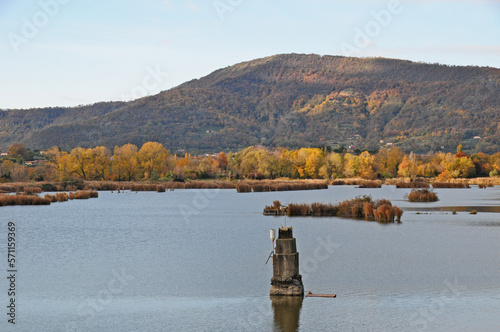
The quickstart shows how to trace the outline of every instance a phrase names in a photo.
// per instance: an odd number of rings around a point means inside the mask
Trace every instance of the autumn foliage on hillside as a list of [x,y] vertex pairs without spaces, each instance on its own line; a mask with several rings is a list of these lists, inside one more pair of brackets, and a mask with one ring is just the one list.
[[452,66],[379,58],[363,58],[293,54],[282,54],[237,64],[216,71],[208,75],[155,95],[128,102],[109,102],[70,108],[53,107],[40,109],[0,111],[0,150],[4,151],[16,141],[37,149],[47,149],[55,145],[69,151],[76,147],[104,146],[110,149],[129,143],[139,146],[152,140],[162,143],[174,151],[184,149],[198,153],[227,150],[237,151],[249,146],[261,144],[272,149],[279,147],[297,148],[308,146],[322,146],[353,145],[362,150],[375,150],[387,143],[392,143],[407,151],[422,153],[441,150],[450,151],[461,142],[468,151],[494,153],[500,148],[500,68]]

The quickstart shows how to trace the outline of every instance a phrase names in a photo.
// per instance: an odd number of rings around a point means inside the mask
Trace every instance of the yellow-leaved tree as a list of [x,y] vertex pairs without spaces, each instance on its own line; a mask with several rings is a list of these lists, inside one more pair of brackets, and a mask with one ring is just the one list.
[[145,142],[141,148],[138,153],[139,161],[141,170],[144,175],[144,179],[149,180],[156,180],[163,175],[162,174],[163,166],[166,165],[167,159],[169,152],[164,147],[161,143],[155,142]]
[[125,180],[131,181],[136,179],[138,175],[139,171],[138,150],[137,146],[129,143],[122,146],[121,147],[115,146],[114,150],[113,163],[113,169],[114,175],[118,181]]

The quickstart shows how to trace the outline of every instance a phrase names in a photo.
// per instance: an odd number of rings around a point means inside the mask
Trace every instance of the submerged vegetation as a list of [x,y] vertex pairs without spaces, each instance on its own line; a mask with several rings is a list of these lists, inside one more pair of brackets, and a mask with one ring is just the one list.
[[368,220],[388,222],[401,221],[401,217],[404,212],[399,207],[393,206],[391,202],[385,199],[381,199],[373,201],[372,197],[367,195],[351,199],[345,200],[337,204],[327,203],[314,203],[310,204],[300,203],[291,203],[286,207],[281,205],[280,201],[274,201],[273,205],[264,207],[264,215],[270,215],[306,216],[327,217],[340,217],[364,219]]

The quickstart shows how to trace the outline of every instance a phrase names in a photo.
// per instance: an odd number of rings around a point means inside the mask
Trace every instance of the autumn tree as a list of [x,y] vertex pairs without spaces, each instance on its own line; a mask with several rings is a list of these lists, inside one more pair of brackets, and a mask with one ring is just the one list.
[[448,153],[442,162],[442,164],[447,174],[452,178],[467,178],[472,177],[475,173],[475,167],[470,157],[466,156],[461,157],[457,157],[449,153]]
[[26,180],[28,176],[28,169],[22,165],[21,165],[10,160],[5,160],[0,163],[0,182],[5,181],[12,181],[17,182]]
[[359,162],[358,176],[365,179],[373,179],[375,176],[372,165],[374,164],[375,158],[375,157],[365,150],[364,152],[362,152],[358,158]]
[[144,143],[138,153],[139,160],[141,169],[144,175],[144,179],[149,180],[153,180],[158,179],[161,175],[163,167],[167,160],[168,152],[161,143],[155,142],[148,142]]
[[348,153],[344,156],[345,163],[344,164],[344,175],[349,178],[350,176],[350,178],[358,176],[360,163],[359,165],[359,160],[358,156]]
[[78,147],[71,150],[69,157],[70,162],[70,166],[72,173],[84,179],[89,179],[91,172],[91,167],[93,156],[92,149],[87,149]]
[[228,158],[226,154],[227,153],[221,152],[217,155],[217,161],[222,169],[226,169],[228,165]]
[[96,179],[103,180],[107,179],[109,174],[111,170],[111,164],[112,164],[110,152],[106,147],[100,146],[90,150],[92,154],[90,167],[92,175],[92,177]]
[[309,153],[307,157],[305,159],[305,165],[304,169],[307,176],[314,179],[319,178],[320,169],[324,165],[325,161],[323,151],[319,149],[309,149]]
[[71,157],[68,153],[64,151],[60,151],[59,147],[52,147],[46,151],[45,157],[49,166],[54,172],[53,178],[57,178],[60,181],[62,181],[71,177],[72,177],[74,169],[74,165]]
[[324,165],[320,169],[320,176],[326,179],[334,179],[342,177],[343,173],[343,158],[341,154],[337,153],[330,153],[325,157],[325,161]]
[[115,146],[114,150],[113,163],[113,171],[117,177],[118,182],[124,179],[130,181],[135,180],[139,172],[138,150],[137,146],[129,143],[122,146],[121,147]]
[[32,152],[27,148],[26,148],[24,144],[20,143],[14,143],[9,147],[9,151],[8,153],[10,158],[16,158],[14,159],[20,158],[22,162],[28,160],[32,159]]
[[398,176],[402,177],[406,177],[415,178],[417,174],[418,167],[415,156],[411,153],[409,156],[405,155],[401,163],[399,164],[398,169]]
[[404,153],[397,147],[394,146],[389,148],[383,148],[376,154],[375,159],[374,167],[377,172],[385,178],[392,178],[397,177],[398,169],[399,164],[403,161]]

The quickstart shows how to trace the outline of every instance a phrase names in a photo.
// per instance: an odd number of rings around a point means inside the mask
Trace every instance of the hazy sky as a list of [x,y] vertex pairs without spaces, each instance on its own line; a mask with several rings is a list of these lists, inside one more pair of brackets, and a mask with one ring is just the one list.
[[0,0],[0,108],[23,108],[49,106],[73,106],[111,100],[128,100],[169,89],[186,81],[204,76],[217,69],[243,61],[283,53],[294,53],[388,57],[443,64],[488,66],[500,68],[500,1],[474,0],[453,1],[445,0],[328,1],[324,0],[193,0],[189,1],[163,0]]

